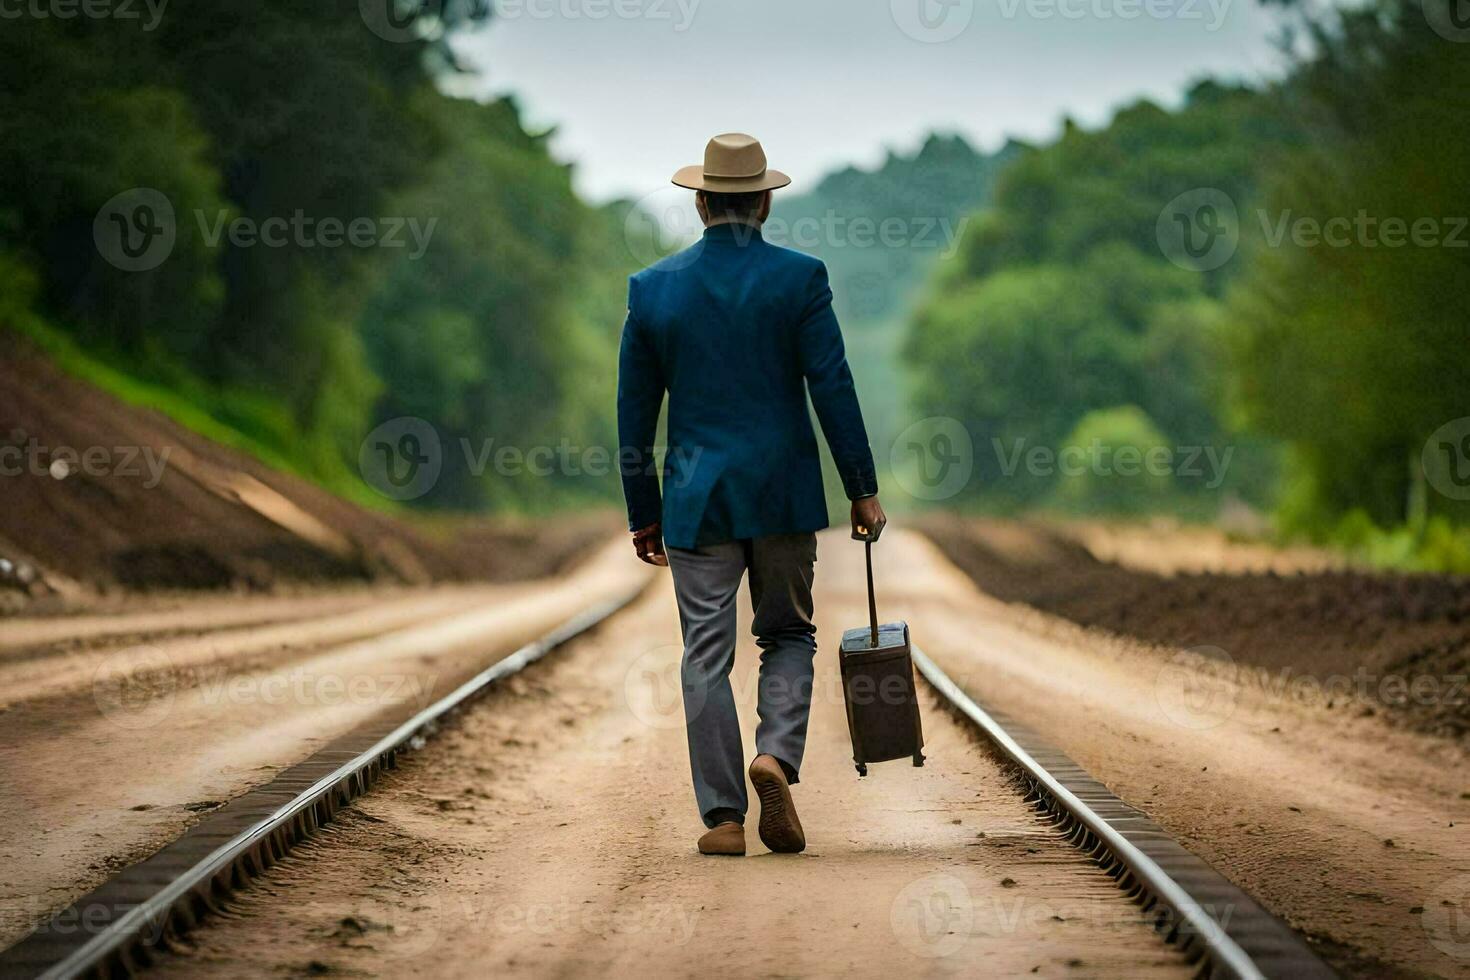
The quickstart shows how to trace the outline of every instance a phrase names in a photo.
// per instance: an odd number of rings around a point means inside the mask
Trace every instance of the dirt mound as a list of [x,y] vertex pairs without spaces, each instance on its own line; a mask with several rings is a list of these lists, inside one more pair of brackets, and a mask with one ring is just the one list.
[[127,404],[61,372],[17,336],[0,333],[0,570],[0,610],[17,605],[24,596],[81,599],[100,591],[160,589],[272,588],[295,583],[374,581],[417,583],[450,580],[501,580],[553,573],[618,526],[610,513],[559,521],[555,527],[491,521],[412,523],[354,505],[301,478],[275,471],[247,455],[212,442],[157,412]]
[[1187,572],[1163,575],[1098,560],[1087,548],[1060,530],[1039,525],[1013,525],[936,515],[919,522],[919,527],[985,591],[1005,601],[1024,603],[1086,626],[1096,627],[1173,650],[1209,648],[1236,663],[1265,668],[1269,679],[1299,698],[1318,698],[1324,707],[1341,706],[1349,698],[1381,707],[1388,716],[1422,730],[1455,737],[1470,735],[1470,580],[1459,576],[1333,570],[1282,574],[1272,571],[1239,573]]

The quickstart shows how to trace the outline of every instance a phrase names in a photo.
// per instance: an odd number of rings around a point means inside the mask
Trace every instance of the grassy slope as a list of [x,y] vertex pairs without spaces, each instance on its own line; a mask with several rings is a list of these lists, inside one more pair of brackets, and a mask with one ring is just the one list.
[[246,391],[220,389],[176,369],[168,370],[168,382],[150,380],[122,369],[82,349],[71,337],[34,316],[7,321],[7,325],[26,337],[61,370],[129,404],[152,409],[212,441],[250,454],[269,466],[316,482],[326,489],[361,506],[389,512],[401,509],[359,481],[345,465],[333,472],[318,473],[293,456],[289,448],[295,443],[295,427],[283,411],[268,398]]

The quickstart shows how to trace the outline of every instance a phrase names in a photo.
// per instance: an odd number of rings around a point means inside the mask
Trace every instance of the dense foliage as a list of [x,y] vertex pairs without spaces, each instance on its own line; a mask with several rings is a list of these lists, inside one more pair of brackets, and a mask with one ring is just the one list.
[[[976,447],[971,495],[1001,506],[1046,503],[1056,491],[1063,475],[1046,468],[1004,466],[1019,444],[1058,451],[1068,433],[1090,412],[1135,405],[1182,455],[1232,441],[1218,406],[1220,295],[1237,265],[1200,272],[1170,263],[1158,245],[1157,222],[1164,203],[1196,187],[1215,187],[1241,203],[1256,198],[1258,166],[1298,138],[1273,95],[1206,82],[1194,87],[1177,113],[1144,101],[1120,112],[1106,129],[1089,133],[1069,124],[1057,143],[1024,155],[1002,174],[991,209],[971,225],[954,259],[941,267],[929,297],[916,314],[906,350],[918,373],[915,396],[919,413],[957,418],[971,433]],[[1255,466],[1236,465],[1215,488],[1201,467],[1181,467],[1176,481],[1181,495],[1227,486],[1254,497],[1261,493],[1262,454],[1251,452]]]
[[[368,25],[364,5],[348,0],[312,3],[191,0],[133,20],[43,17],[8,19],[0,44],[0,287],[12,296],[31,283],[30,326],[70,337],[81,350],[188,399],[270,456],[341,489],[361,491],[355,472],[360,443],[377,422],[407,413],[431,421],[444,437],[447,463],[465,458],[456,441],[514,443],[607,438],[588,426],[592,404],[605,413],[612,387],[588,362],[608,363],[621,316],[621,226],[574,197],[567,169],[551,161],[542,140],[524,132],[512,103],[475,104],[441,95],[435,80],[454,69],[446,37],[488,15],[483,3],[448,0],[422,5],[409,25]],[[176,240],[163,263],[137,272],[115,267],[94,243],[94,220],[113,197],[134,188],[157,190],[172,208]],[[423,503],[468,507],[544,503],[554,498],[544,481],[494,480],[451,465]],[[230,231],[239,220],[261,231],[255,240]],[[330,229],[362,227],[360,241]],[[609,479],[588,492],[616,493]],[[266,243],[270,223],[287,230]]]
[[[1434,12],[1415,0],[1384,0],[1366,9],[1300,18],[1302,60],[1282,83],[1259,89],[1200,83],[1174,112],[1144,101],[1123,110],[1104,129],[1088,133],[1070,125],[1056,143],[1026,154],[1001,175],[991,210],[969,228],[954,259],[943,264],[912,321],[907,346],[919,413],[956,418],[973,434],[976,476],[960,499],[995,508],[1035,504],[1120,513],[1148,508],[1212,514],[1227,494],[1276,511],[1282,530],[1348,544],[1387,561],[1461,569],[1470,561],[1461,488],[1470,472],[1470,362],[1463,296],[1470,279],[1470,184],[1470,97],[1462,84],[1470,53],[1433,28]],[[1219,480],[1172,469],[1166,494],[1154,481],[1101,479],[1095,466],[1074,480],[1054,467],[1007,466],[1017,443],[1060,450],[1100,438],[1119,447],[1158,437],[1179,461],[1182,448],[1202,445],[1231,460]],[[1173,252],[1165,224],[1175,199],[1203,189],[1229,204],[1196,213],[1228,230],[1233,253],[1193,266]]]
[[[1330,533],[1345,514],[1349,531],[1366,520],[1381,527],[1405,524],[1442,535],[1445,521],[1470,521],[1470,504],[1445,492],[1470,473],[1470,330],[1465,307],[1470,267],[1470,93],[1463,84],[1470,69],[1470,49],[1441,35],[1430,24],[1445,0],[1424,3],[1394,2],[1345,13],[1331,25],[1311,25],[1317,56],[1295,78],[1291,95],[1312,139],[1271,173],[1263,206],[1273,225],[1244,236],[1248,271],[1230,292],[1231,386],[1245,424],[1288,443],[1292,468],[1282,507],[1286,525],[1317,534]],[[1441,445],[1426,445],[1433,433],[1460,418],[1464,423]]]
[[766,236],[817,255],[827,263],[834,292],[834,307],[842,323],[860,325],[906,312],[933,263],[951,252],[972,215],[989,204],[997,174],[1024,149],[1019,143],[1008,143],[992,155],[975,150],[962,136],[934,134],[912,155],[890,152],[879,166],[869,171],[850,167],[826,175],[812,189],[778,193]]

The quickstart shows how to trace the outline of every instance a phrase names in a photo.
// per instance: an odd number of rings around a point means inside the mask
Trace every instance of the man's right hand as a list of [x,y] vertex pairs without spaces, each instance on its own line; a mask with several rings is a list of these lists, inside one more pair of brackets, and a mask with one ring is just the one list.
[[853,501],[851,509],[852,538],[856,540],[874,542],[878,540],[886,523],[886,517],[877,496],[875,495]]
[[668,560],[663,544],[660,523],[656,523],[632,532],[635,550],[640,560],[652,565],[663,567],[668,567]]

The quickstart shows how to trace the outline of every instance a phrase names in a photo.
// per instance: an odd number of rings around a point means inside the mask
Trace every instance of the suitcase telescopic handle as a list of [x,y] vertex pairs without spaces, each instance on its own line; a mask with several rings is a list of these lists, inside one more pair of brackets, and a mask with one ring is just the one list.
[[871,555],[872,541],[868,539],[865,543],[865,556],[867,580],[868,602],[871,632],[870,643],[871,647],[877,648],[879,641],[879,634]]

